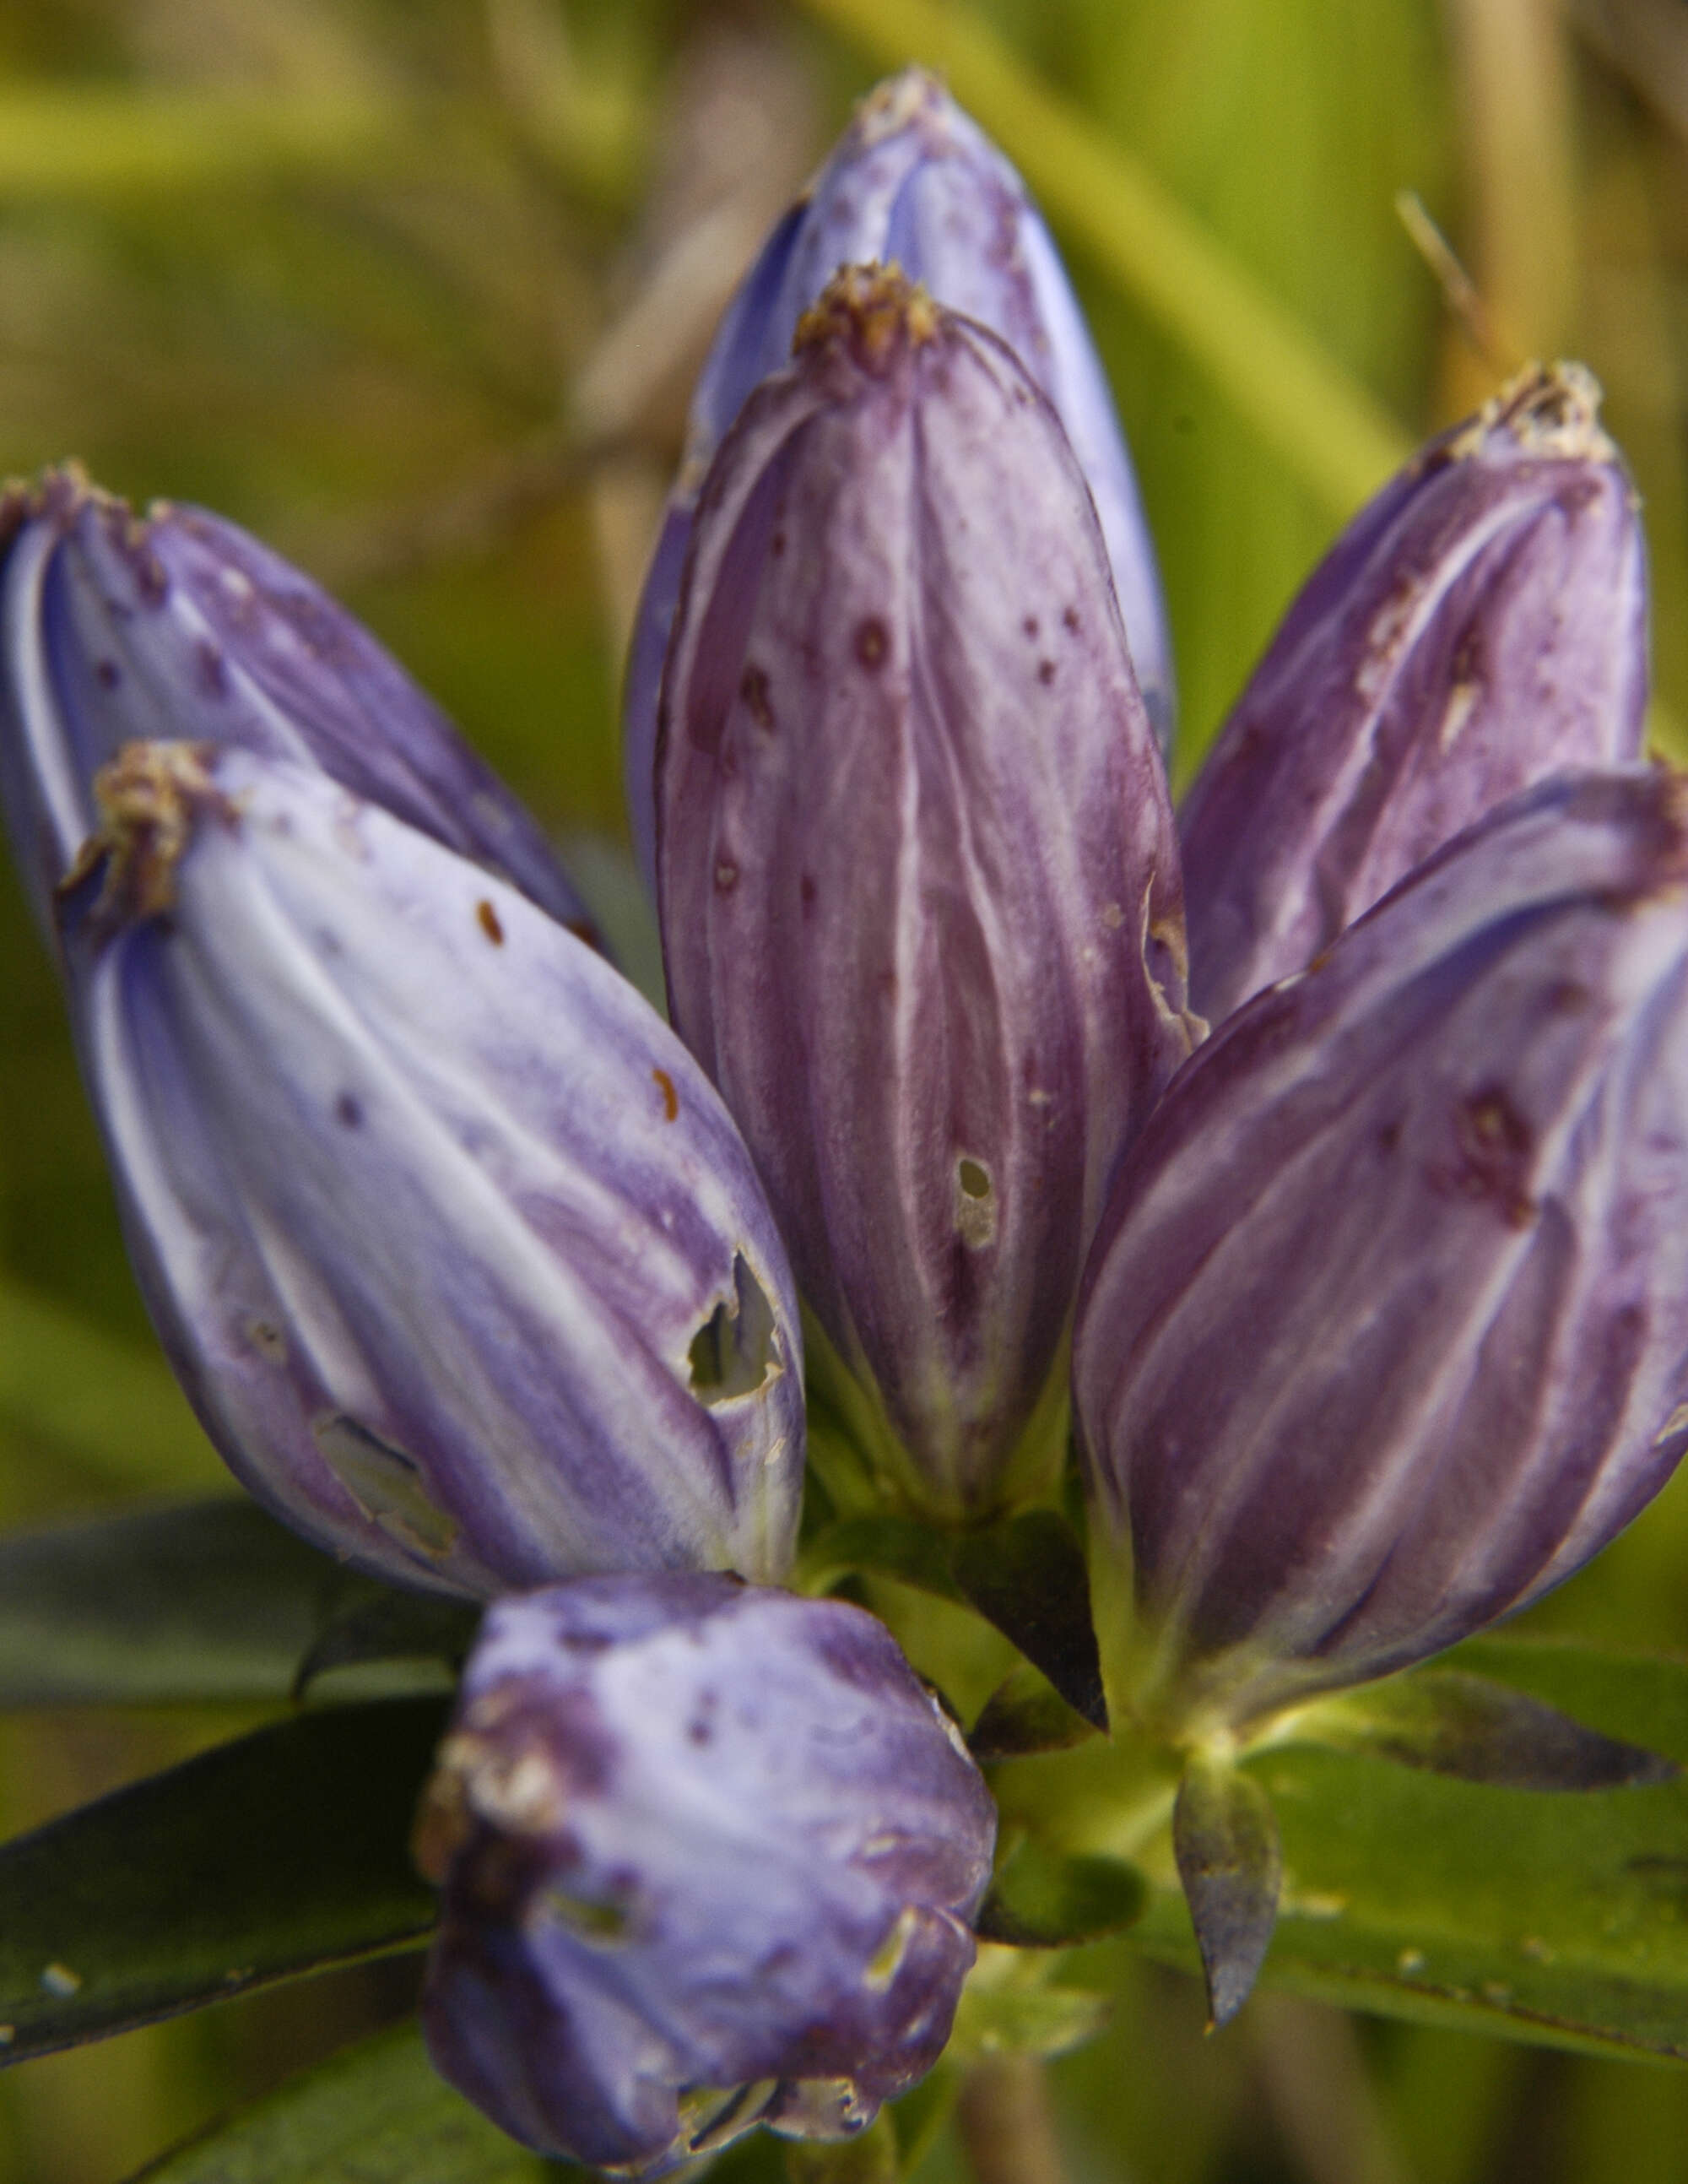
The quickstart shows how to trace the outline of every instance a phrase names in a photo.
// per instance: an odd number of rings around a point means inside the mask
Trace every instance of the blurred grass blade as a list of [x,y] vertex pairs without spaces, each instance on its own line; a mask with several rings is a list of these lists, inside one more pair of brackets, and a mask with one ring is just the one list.
[[188,1489],[228,1485],[226,1474],[162,1360],[78,1318],[70,1312],[0,1275],[0,1424],[47,1441],[109,1481],[136,1488]]
[[1017,165],[1050,219],[1108,270],[1126,292],[1181,346],[1334,515],[1345,517],[1409,456],[1412,445],[1375,399],[1164,188],[1152,174],[1093,122],[1034,81],[1020,60],[970,10],[925,0],[800,0],[807,12],[848,36],[887,68],[916,59],[944,74],[954,94]]
[[310,1714],[255,1733],[96,1802],[0,1849],[0,2059],[18,2061],[330,1966],[421,1943],[434,1920],[434,1897],[412,1869],[407,1846],[415,1804],[446,1717],[443,1701],[409,1699]]
[[191,186],[285,170],[357,167],[391,152],[406,118],[389,103],[336,93],[232,93],[14,85],[0,90],[0,202]]
[[293,2081],[148,2168],[133,2184],[538,2184],[560,2173],[511,2141],[434,2075],[415,2024],[409,2022],[361,2043]]
[[292,1536],[248,1499],[230,1497],[86,1520],[0,1538],[0,1708],[96,1704],[209,1704],[285,1702],[300,1684],[339,1669],[333,1696],[366,1697],[449,1683],[447,1663],[473,1635],[475,1609],[390,1589],[348,1572]]

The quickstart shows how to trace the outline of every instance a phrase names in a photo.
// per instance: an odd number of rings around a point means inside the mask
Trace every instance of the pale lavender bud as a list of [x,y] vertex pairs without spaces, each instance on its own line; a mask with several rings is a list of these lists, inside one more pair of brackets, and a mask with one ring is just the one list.
[[1189,1046],[1176,851],[1162,766],[1133,680],[1094,510],[1057,420],[1005,346],[879,268],[842,274],[804,326],[793,367],[760,390],[723,445],[704,493],[665,683],[659,772],[660,913],[673,1021],[721,1088],[756,1159],[810,1305],[851,1372],[877,1395],[894,1439],[880,1452],[903,1490],[940,1516],[985,1511],[1022,1489],[1059,1438],[1039,1399],[1051,1384],[1084,1255],[1115,1162]]
[[1530,367],[1473,420],[1431,444],[1349,526],[1301,592],[1227,723],[1180,812],[1195,1006],[1215,1022],[1264,985],[1301,969],[1421,861],[1515,792],[1563,767],[1625,762],[1640,757],[1647,682],[1646,552],[1632,484],[1597,421],[1599,388],[1581,366]]
[[92,777],[127,742],[177,739],[311,761],[337,782],[509,880],[559,920],[593,939],[590,918],[533,820],[441,712],[359,623],[312,582],[240,528],[202,510],[159,504],[142,519],[69,465],[0,499],[0,782],[19,870],[42,925],[51,929],[50,895],[98,822]]
[[418,1862],[444,1891],[422,2010],[430,2052],[442,2073],[515,2137],[543,2152],[648,2178],[763,2123],[786,2137],[848,2137],[927,2071],[942,2050],[975,1945],[969,1925],[990,1872],[996,1819],[985,1786],[957,1733],[877,1619],[850,1605],[684,1576],[585,1580],[495,1606],[486,1618],[417,1827]]
[[1238,1725],[1318,1690],[1368,1680],[1431,1654],[1539,1596],[1598,1552],[1666,1480],[1688,1440],[1688,804],[1682,779],[1638,770],[1563,777],[1525,793],[1439,855],[1341,939],[1315,968],[1256,997],[1206,1043],[1174,1084],[1123,1167],[1084,1278],[1074,1340],[1074,1396],[1094,1498],[1093,1579],[1102,1603],[1111,1704],[1181,1725]]
[[155,1324],[204,1427],[242,1482],[286,1522],[340,1557],[403,1584],[479,1596],[588,1570],[724,1566],[775,1578],[788,1566],[800,1499],[804,1441],[799,1323],[783,1253],[741,1140],[711,1087],[652,1010],[601,958],[518,892],[304,765],[174,743],[131,746],[96,777],[106,822],[60,895],[60,934],[78,1047],[114,1174],[127,1240]]
[[692,398],[686,449],[636,624],[624,708],[624,769],[635,838],[648,874],[654,871],[651,785],[660,680],[698,494],[717,448],[756,384],[787,363],[799,323],[843,265],[891,263],[948,309],[975,320],[1007,343],[1058,413],[1096,506],[1139,688],[1163,754],[1170,746],[1174,705],[1172,654],[1154,551],[1107,382],[1052,239],[1014,169],[930,74],[911,68],[871,92],[819,176],[776,227],[728,308]]

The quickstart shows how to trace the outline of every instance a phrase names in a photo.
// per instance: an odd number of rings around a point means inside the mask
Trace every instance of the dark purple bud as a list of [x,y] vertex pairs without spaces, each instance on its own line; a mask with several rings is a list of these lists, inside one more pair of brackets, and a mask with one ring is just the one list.
[[1061,1440],[1058,1360],[1084,1254],[1116,1160],[1190,1045],[1176,850],[1162,766],[1135,688],[1090,499],[1056,416],[1003,344],[879,268],[843,273],[805,323],[793,367],[762,387],[723,445],[704,493],[666,681],[659,772],[660,911],[672,1017],[744,1128],[819,1323],[882,1411],[864,1429],[903,1491],[942,1517],[986,1512],[1039,1479]]
[[1074,1341],[1075,1400],[1093,1496],[1093,1581],[1100,1607],[1110,1705],[1189,1736],[1240,1726],[1314,1691],[1371,1679],[1429,1655],[1536,1597],[1597,1552],[1667,1479],[1688,1435],[1688,798],[1682,779],[1637,769],[1562,777],[1527,792],[1438,855],[1337,943],[1316,968],[1259,996],[1214,1034],[1177,1080],[1123,1167],[1084,1278]]
[[1647,682],[1646,552],[1632,485],[1597,420],[1599,388],[1580,365],[1526,371],[1474,419],[1434,443],[1355,520],[1304,588],[1224,728],[1180,811],[1194,1004],[1214,1023],[1265,985],[1301,969],[1421,861],[1515,792],[1563,767],[1623,763],[1640,757]]
[[50,896],[98,823],[93,777],[128,742],[175,739],[309,761],[346,788],[504,878],[582,937],[595,938],[588,914],[533,820],[441,712],[358,622],[309,579],[238,527],[201,510],[159,504],[142,519],[70,465],[0,499],[0,780],[18,863],[41,923],[51,929]]
[[717,448],[755,386],[787,363],[799,321],[843,265],[892,263],[944,307],[974,320],[1006,343],[1058,413],[1095,504],[1139,688],[1163,752],[1170,744],[1174,702],[1171,649],[1155,555],[1107,382],[1052,239],[1014,169],[930,74],[911,68],[871,92],[819,176],[775,229],[728,308],[693,397],[686,451],[636,623],[624,710],[624,765],[632,827],[648,875],[654,870],[651,785],[660,680],[698,494]]
[[422,2011],[430,2051],[440,2072],[514,2137],[539,2150],[638,2178],[657,2176],[763,2123],[786,2137],[846,2138],[930,2069],[943,2048],[975,1947],[969,1924],[990,1873],[996,1819],[988,1791],[957,1733],[879,1622],[855,1607],[697,1576],[589,1580],[496,1605],[487,1615],[417,1825],[417,1860],[444,1892]]
[[128,1243],[153,1321],[204,1427],[242,1482],[286,1522],[345,1560],[419,1588],[478,1596],[600,1569],[727,1568],[777,1579],[788,1565],[800,1501],[804,1438],[799,1319],[784,1255],[742,1142],[711,1086],[655,1013],[608,964],[524,895],[304,765],[170,742],[130,747],[95,779],[106,821],[59,900],[63,952],[80,1055],[114,1171]]

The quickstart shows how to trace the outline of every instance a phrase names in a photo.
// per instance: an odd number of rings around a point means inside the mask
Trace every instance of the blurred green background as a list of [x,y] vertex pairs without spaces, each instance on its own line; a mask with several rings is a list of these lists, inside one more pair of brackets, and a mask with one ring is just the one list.
[[[365,615],[559,834],[622,836],[615,715],[621,651],[694,367],[744,259],[872,81],[905,57],[933,61],[1044,192],[1112,373],[1163,561],[1183,688],[1179,770],[1185,777],[1311,561],[1401,446],[1474,406],[1524,354],[1579,354],[1597,371],[1645,500],[1653,562],[1659,739],[1687,718],[1688,9],[1680,0],[828,0],[721,7],[671,0],[0,0],[0,474],[74,454],[118,491],[203,500],[262,532]],[[1688,2164],[1688,2075],[1357,2020],[1264,1995],[1227,2036],[1205,2043],[1193,1985],[1122,1958],[1113,2030],[1056,2069],[1072,2184],[1440,2184],[1677,2180]],[[0,891],[0,1524],[222,1481],[158,1359],[129,1278],[45,956],[10,885]],[[409,2005],[412,1974],[391,1965],[260,1997],[0,2075],[0,2184],[113,2184],[209,2117]],[[234,1721],[86,1715],[0,1720],[0,1830],[11,1833],[218,1736]],[[1688,1482],[1531,1621],[1641,1648],[1688,1648]],[[1396,206],[1405,191],[1446,237],[1477,285],[1479,314],[1455,309]],[[955,2174],[946,2142],[922,2176]]]

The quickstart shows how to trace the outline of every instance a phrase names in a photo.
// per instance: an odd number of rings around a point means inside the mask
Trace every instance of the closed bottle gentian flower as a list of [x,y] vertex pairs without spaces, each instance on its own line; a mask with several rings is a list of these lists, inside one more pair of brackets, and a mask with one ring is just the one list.
[[660,680],[699,490],[716,450],[755,387],[787,362],[799,322],[842,265],[892,262],[944,307],[973,319],[1008,343],[1059,415],[1095,501],[1140,690],[1163,752],[1170,744],[1173,709],[1173,660],[1154,551],[1108,385],[1052,239],[1014,169],[930,74],[912,68],[880,85],[866,100],[818,177],[776,227],[728,308],[692,398],[687,445],[636,622],[624,710],[624,758],[629,811],[647,872],[652,858],[651,783]]
[[876,1411],[861,1431],[905,1498],[944,1519],[988,1512],[1040,1479],[1064,1446],[1058,1362],[1084,1255],[1115,1161],[1189,1047],[1176,848],[1162,767],[1137,694],[1090,499],[1054,414],[1004,345],[883,269],[842,273],[801,330],[794,364],[756,393],[723,445],[704,493],[665,685],[659,769],[660,907],[672,1020],[720,1087],[755,1157],[810,1306]]
[[1597,421],[1600,390],[1580,365],[1528,369],[1477,416],[1430,445],[1351,524],[1301,591],[1180,809],[1194,1005],[1214,1022],[1265,985],[1298,970],[1431,852],[1516,792],[1563,767],[1623,763],[1640,757],[1647,679],[1646,549],[1631,482]]
[[505,878],[583,937],[594,937],[588,913],[533,819],[392,657],[328,594],[248,533],[203,510],[160,504],[142,518],[69,465],[0,499],[0,782],[19,870],[41,923],[51,929],[50,895],[98,822],[92,783],[96,772],[129,742],[175,738],[309,760],[336,781]]
[[540,2150],[639,2178],[657,2176],[762,2122],[788,2137],[848,2137],[929,2069],[944,2047],[974,1945],[969,1924],[991,1870],[995,1813],[961,1740],[877,1620],[856,1607],[696,1575],[586,1580],[496,1605],[483,1624],[416,1830],[418,1860],[444,1892],[422,2008],[430,2053],[442,2073],[515,2137]]
[[785,1257],[741,1141],[710,1086],[652,1010],[601,958],[519,892],[305,765],[168,742],[130,746],[95,777],[104,822],[59,898],[62,950],[80,1055],[115,1178],[126,1238],[153,1321],[203,1425],[240,1479],[280,1518],[343,1558],[404,1584],[476,1596],[602,1568],[731,1567],[762,1579],[783,1574],[798,1518],[804,1448],[799,1335]]
[[1561,777],[1525,793],[1440,854],[1341,939],[1315,968],[1258,996],[1214,1034],[1178,1079],[1123,1166],[1084,1279],[1074,1340],[1075,1401],[1093,1501],[1093,1562],[1113,1708],[1182,1737],[1240,1729],[1318,1691],[1366,1680],[1427,1657],[1538,1596],[1599,1551],[1667,1479],[1688,1438],[1688,805],[1682,779],[1639,769]]

